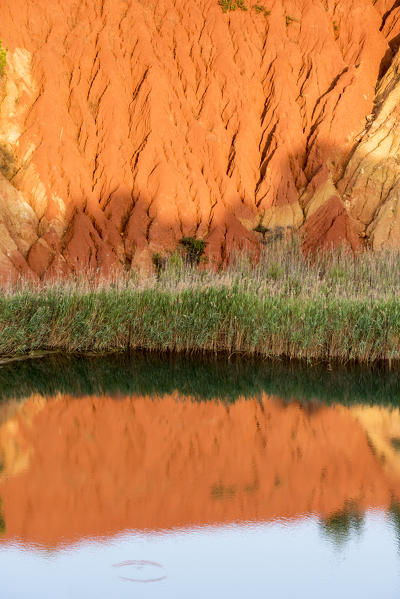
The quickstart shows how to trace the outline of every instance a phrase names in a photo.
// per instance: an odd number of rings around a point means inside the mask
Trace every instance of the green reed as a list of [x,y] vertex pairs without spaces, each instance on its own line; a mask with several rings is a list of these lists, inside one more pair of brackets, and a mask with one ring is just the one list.
[[49,282],[36,289],[27,283],[5,287],[0,294],[0,355],[24,354],[37,350],[58,350],[66,352],[99,352],[143,349],[192,353],[215,352],[257,354],[267,357],[280,356],[324,360],[373,362],[379,360],[396,360],[400,358],[400,253],[395,251],[376,253],[363,252],[355,256],[343,250],[304,257],[296,239],[285,239],[264,248],[261,256],[232,256],[228,267],[220,271],[209,266],[203,269],[189,266],[177,255],[167,258],[162,273],[148,275],[116,274],[107,279],[97,277],[96,273],[62,282]]

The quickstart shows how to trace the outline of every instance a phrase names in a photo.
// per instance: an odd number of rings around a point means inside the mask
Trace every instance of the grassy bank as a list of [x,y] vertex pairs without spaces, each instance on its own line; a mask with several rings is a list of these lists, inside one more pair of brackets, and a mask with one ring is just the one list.
[[67,352],[95,352],[145,349],[161,351],[246,353],[272,357],[280,356],[326,360],[373,362],[400,358],[400,254],[395,252],[375,254],[365,253],[355,257],[342,252],[322,255],[313,260],[303,259],[296,242],[288,240],[266,247],[256,266],[243,259],[234,259],[228,269],[220,273],[187,266],[175,256],[167,262],[159,277],[152,275],[146,278],[135,276],[119,277],[113,280],[88,283],[88,279],[49,284],[37,290],[25,285],[3,289],[0,298],[0,355],[24,354],[34,350],[61,350]]

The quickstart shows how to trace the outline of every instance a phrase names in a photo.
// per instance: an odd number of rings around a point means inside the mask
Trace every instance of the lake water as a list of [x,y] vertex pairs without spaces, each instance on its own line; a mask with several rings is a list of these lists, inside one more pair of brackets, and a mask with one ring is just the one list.
[[66,359],[57,357],[11,363],[0,367],[0,598],[152,598],[257,597],[288,598],[399,598],[400,589],[400,379],[398,371],[333,368],[223,359],[203,361],[139,355]]

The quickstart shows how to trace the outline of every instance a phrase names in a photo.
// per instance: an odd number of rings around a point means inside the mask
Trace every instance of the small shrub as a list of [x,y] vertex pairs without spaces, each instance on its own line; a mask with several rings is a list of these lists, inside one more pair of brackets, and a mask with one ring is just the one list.
[[227,486],[219,484],[216,484],[211,487],[211,495],[213,499],[229,499],[233,497],[236,493],[236,490],[234,486]]
[[1,40],[0,41],[0,77],[2,77],[5,73],[7,58],[7,49],[3,48]]
[[[281,226],[277,226],[273,229],[267,228],[260,222],[253,230],[254,231],[261,234],[262,238],[261,243],[265,245],[282,240],[284,237],[285,232],[285,228]],[[290,231],[291,227],[286,227],[286,234]]]
[[218,4],[221,6],[223,12],[225,13],[229,11],[234,11],[237,9],[244,11],[247,11],[248,9],[246,5],[244,0],[219,0]]
[[390,441],[393,448],[396,452],[400,452],[400,438],[398,437],[392,437]]
[[189,237],[185,236],[178,242],[183,246],[186,251],[188,261],[191,266],[195,266],[199,265],[204,253],[207,244],[205,240],[201,239],[197,239],[194,237]]
[[267,17],[268,16],[271,14],[271,11],[266,9],[264,6],[260,5],[254,5],[253,8],[258,14],[262,14]]
[[269,241],[279,241],[283,239],[284,232],[284,228],[285,227],[279,226],[275,227],[271,232],[271,233],[269,237]]
[[163,270],[165,270],[166,262],[166,258],[160,253],[154,253],[152,256],[152,261],[156,271],[157,279],[159,279]]
[[333,27],[335,38],[336,40],[339,34],[339,27],[336,21],[333,21]]
[[299,23],[299,20],[291,16],[287,15],[286,18],[286,25],[288,25],[294,22]]
[[16,173],[15,159],[12,153],[5,146],[0,144],[0,171],[3,175],[3,176],[9,180],[13,178]]
[[260,222],[253,230],[254,231],[261,234],[263,238],[263,240],[265,240],[265,236],[267,232],[268,234],[271,230],[267,228]]

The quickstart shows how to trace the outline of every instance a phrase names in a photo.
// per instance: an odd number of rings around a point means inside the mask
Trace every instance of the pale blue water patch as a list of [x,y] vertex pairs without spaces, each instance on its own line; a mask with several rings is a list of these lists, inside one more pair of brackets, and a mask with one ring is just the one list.
[[317,517],[306,517],[293,521],[278,521],[270,523],[244,523],[213,527],[208,526],[184,530],[180,529],[162,533],[130,531],[108,539],[85,539],[75,545],[51,551],[9,543],[0,546],[1,599],[123,599],[127,598],[152,599],[158,598],[189,599],[221,598],[282,599],[296,598],[319,599],[398,599],[400,595],[400,556],[396,531],[391,520],[381,511],[368,511],[361,530],[352,530],[344,541],[340,542],[326,534]]

